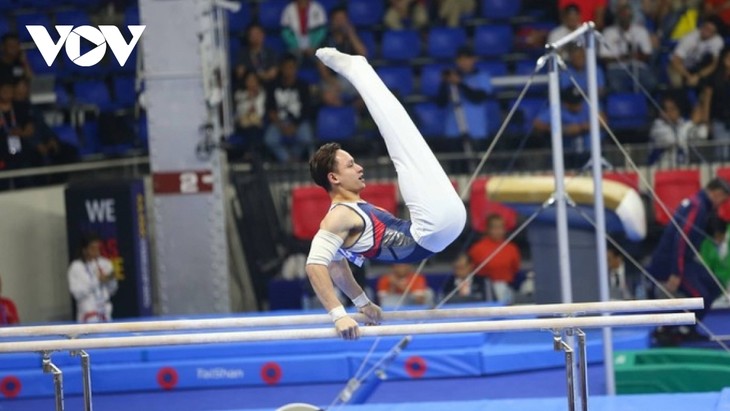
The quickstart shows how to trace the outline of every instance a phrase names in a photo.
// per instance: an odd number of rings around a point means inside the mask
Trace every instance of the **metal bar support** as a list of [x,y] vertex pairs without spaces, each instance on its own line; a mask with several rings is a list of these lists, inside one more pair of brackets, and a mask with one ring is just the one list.
[[51,358],[50,352],[43,352],[42,364],[42,368],[44,373],[52,373],[53,375],[55,395],[55,411],[64,411],[63,381],[63,377],[62,372],[56,365],[52,363]]
[[71,354],[75,356],[79,356],[81,360],[82,376],[83,389],[84,407],[84,411],[92,411],[93,407],[92,402],[91,377],[90,368],[90,357],[86,351],[82,350],[72,351]]

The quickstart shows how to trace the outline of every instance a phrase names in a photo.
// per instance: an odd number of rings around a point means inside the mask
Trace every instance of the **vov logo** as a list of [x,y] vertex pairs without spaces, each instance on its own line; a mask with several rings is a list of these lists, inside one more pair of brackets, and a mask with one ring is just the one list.
[[[66,54],[72,62],[78,66],[87,67],[93,66],[100,62],[106,53],[108,45],[120,65],[124,66],[131,53],[141,36],[146,26],[142,25],[127,26],[133,38],[127,44],[118,27],[110,25],[101,25],[97,28],[85,25],[76,27],[69,25],[56,25],[55,27],[60,39],[55,43],[45,27],[40,25],[30,25],[25,26],[49,68],[55,60],[61,49],[65,45]],[[81,55],[81,37],[95,45],[93,49]]]

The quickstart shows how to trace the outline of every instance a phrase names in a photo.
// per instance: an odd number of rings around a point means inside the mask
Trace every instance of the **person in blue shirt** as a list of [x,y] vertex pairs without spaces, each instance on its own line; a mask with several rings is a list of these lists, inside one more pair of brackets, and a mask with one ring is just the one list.
[[458,49],[454,68],[448,69],[444,71],[437,98],[437,103],[448,108],[446,117],[445,132],[447,137],[470,137],[474,139],[486,139],[489,131],[486,102],[492,92],[491,78],[488,72],[476,68],[476,57],[471,49],[465,46]]
[[[568,50],[568,54],[567,69],[560,72],[560,88],[563,89],[571,88],[575,86],[571,80],[571,75],[579,85],[588,94],[588,81],[586,65],[586,55],[584,47],[574,44],[567,46]],[[604,97],[606,92],[605,79],[604,71],[600,65],[596,66],[596,78],[599,98]]]

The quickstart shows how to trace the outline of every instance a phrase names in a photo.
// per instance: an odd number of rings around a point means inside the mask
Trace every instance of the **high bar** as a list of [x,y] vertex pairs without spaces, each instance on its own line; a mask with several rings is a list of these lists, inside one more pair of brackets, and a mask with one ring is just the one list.
[[[664,313],[660,314],[650,314],[534,319],[520,319],[510,320],[390,325],[360,327],[361,336],[385,336],[450,333],[523,331],[577,328],[584,329],[609,327],[649,326],[695,324],[695,317],[694,313]],[[25,341],[0,343],[0,353],[36,352],[153,346],[268,341],[327,339],[339,338],[336,330],[332,327],[311,329],[283,329],[275,330],[163,335],[74,339],[62,339],[39,341]]]
[[[558,315],[641,312],[701,309],[704,305],[703,298],[678,298],[674,299],[643,300],[531,305],[500,307],[478,307],[432,310],[421,310],[384,312],[383,321],[410,321],[467,318],[501,318],[528,315],[544,316],[551,315]],[[309,315],[250,317],[123,322],[12,327],[0,327],[0,337],[45,336],[57,335],[74,336],[98,333],[169,331],[200,329],[274,327],[324,324],[331,323],[331,318],[326,314]],[[352,314],[359,323],[367,323],[366,318],[360,314]]]
[[556,50],[563,47],[568,44],[572,42],[580,36],[591,30],[595,28],[595,24],[591,21],[582,24],[582,25],[572,32],[552,43],[547,44],[545,48]]

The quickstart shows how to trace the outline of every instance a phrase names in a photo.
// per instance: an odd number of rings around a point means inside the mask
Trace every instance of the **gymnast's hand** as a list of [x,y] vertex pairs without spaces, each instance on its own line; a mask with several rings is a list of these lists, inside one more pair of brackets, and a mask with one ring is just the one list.
[[354,319],[349,316],[344,316],[337,320],[334,324],[338,333],[343,339],[348,340],[353,340],[358,339],[360,335],[358,325]]
[[359,311],[365,315],[369,320],[367,325],[376,325],[381,323],[382,319],[382,309],[377,305],[371,302],[368,303],[368,304],[360,308],[359,307]]

